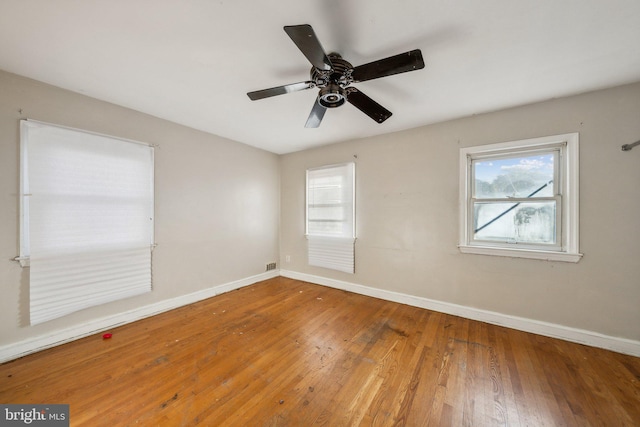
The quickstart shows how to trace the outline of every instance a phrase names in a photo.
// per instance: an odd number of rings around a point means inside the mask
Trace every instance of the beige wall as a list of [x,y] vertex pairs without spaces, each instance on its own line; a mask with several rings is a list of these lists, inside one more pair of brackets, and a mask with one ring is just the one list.
[[[0,347],[92,321],[263,273],[267,262],[279,261],[282,268],[425,298],[597,332],[640,341],[640,147],[623,153],[619,146],[640,139],[640,83],[356,141],[280,156],[123,108],[0,71],[0,314]],[[154,289],[152,293],[100,306],[32,327],[28,325],[28,272],[11,259],[18,254],[19,119],[30,118],[156,144],[156,238],[158,246],[154,253]],[[462,147],[570,132],[580,132],[581,201],[580,206],[582,260],[576,264],[460,254],[458,250],[458,149]],[[304,177],[306,168],[354,160],[357,165],[357,212],[356,275],[307,266],[304,232]]]
[[[622,152],[620,146],[640,139],[640,83],[491,113],[367,139],[358,140],[282,156],[281,164],[281,232],[280,251],[283,269],[431,299],[633,340],[640,340],[640,146],[629,152]],[[585,256],[578,264],[464,254],[458,252],[458,148],[579,131],[580,137],[580,250]],[[356,161],[357,218],[356,273],[352,275],[309,266],[306,262],[306,241],[304,237],[304,185],[306,168],[349,161]]]
[[[106,317],[263,273],[267,262],[278,261],[279,179],[279,160],[277,155],[181,126],[117,106],[0,71],[0,293],[0,346],[52,333],[57,330],[71,328],[102,317]],[[29,118],[160,145],[155,151],[155,225],[157,246],[153,256],[153,292],[148,294],[96,307],[32,327],[28,325],[28,269],[23,269],[11,259],[18,255],[19,125],[21,118]]]

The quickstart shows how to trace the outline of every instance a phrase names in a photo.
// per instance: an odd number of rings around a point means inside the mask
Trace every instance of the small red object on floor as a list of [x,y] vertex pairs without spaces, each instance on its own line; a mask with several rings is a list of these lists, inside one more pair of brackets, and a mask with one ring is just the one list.
[[103,339],[110,339],[112,336],[112,334],[110,333],[106,333],[102,335]]

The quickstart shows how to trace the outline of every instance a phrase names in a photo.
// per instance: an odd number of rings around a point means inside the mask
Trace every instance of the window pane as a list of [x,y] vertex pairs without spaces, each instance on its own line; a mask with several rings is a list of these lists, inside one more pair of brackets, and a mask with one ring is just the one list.
[[325,206],[319,205],[321,206],[310,206],[308,212],[310,222],[311,221],[325,220],[342,221],[346,221],[345,214],[345,210],[343,206],[337,206],[329,205]]
[[500,203],[478,202],[474,203],[474,228],[473,232],[474,240],[517,243],[544,244],[556,244],[556,202],[552,201],[542,202]]
[[309,235],[334,237],[353,237],[353,176],[354,164],[349,164],[308,170],[307,177],[307,231]]
[[544,153],[504,158],[480,159],[472,160],[474,185],[474,197],[482,199],[489,198],[502,198],[515,197],[519,198],[536,197],[549,197],[554,195],[553,186],[548,183],[553,182],[557,151]]
[[338,203],[341,201],[343,193],[343,185],[341,175],[336,177],[327,177],[319,179],[314,179],[310,180],[309,201],[312,204],[323,204]]
[[346,220],[345,211],[345,207],[341,206],[329,205],[325,206],[319,205],[321,206],[310,206],[308,210],[308,230],[309,234],[314,235],[339,236],[343,235],[343,227]]
[[336,237],[342,237],[344,233],[343,232],[343,222],[317,221],[309,221],[308,228],[309,235],[319,236]]

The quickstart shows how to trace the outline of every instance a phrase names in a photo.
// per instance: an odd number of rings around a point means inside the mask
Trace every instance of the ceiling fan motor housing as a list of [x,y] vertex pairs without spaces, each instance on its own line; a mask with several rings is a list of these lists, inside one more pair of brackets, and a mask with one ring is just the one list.
[[351,75],[353,67],[349,62],[341,58],[340,54],[332,53],[328,55],[332,64],[332,69],[327,71],[321,70],[314,67],[311,70],[311,78],[320,89],[318,97],[318,101],[324,108],[335,108],[344,104],[347,99],[347,91],[344,89],[353,82]]

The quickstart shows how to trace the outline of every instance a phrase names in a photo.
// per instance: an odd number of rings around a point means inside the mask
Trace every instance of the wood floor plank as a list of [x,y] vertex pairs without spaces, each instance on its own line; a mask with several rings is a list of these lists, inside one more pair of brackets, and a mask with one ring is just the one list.
[[616,353],[298,281],[279,277],[111,330],[113,337],[104,341],[99,334],[0,365],[0,401],[8,403],[70,403],[71,425],[104,426],[136,425],[149,426],[314,426],[449,426],[640,425],[640,358]]
[[496,397],[500,404],[502,418],[500,424],[506,426],[519,425],[518,409],[515,403],[515,392],[514,388],[520,388],[519,379],[516,375],[512,380],[511,373],[514,365],[513,358],[507,336],[507,329],[500,327],[488,327],[488,339],[489,345],[492,350],[492,368],[497,370],[496,380],[494,384]]
[[[397,412],[396,419],[396,425],[427,425],[431,423],[437,426],[440,422],[441,414],[446,405],[445,401],[450,373],[451,354],[448,349],[449,337],[447,333],[449,324],[446,315],[430,312],[429,316],[425,317],[426,326],[421,341],[416,343],[412,359],[403,371],[403,375],[409,378],[409,387]],[[411,369],[410,373],[406,372],[407,368]]]

